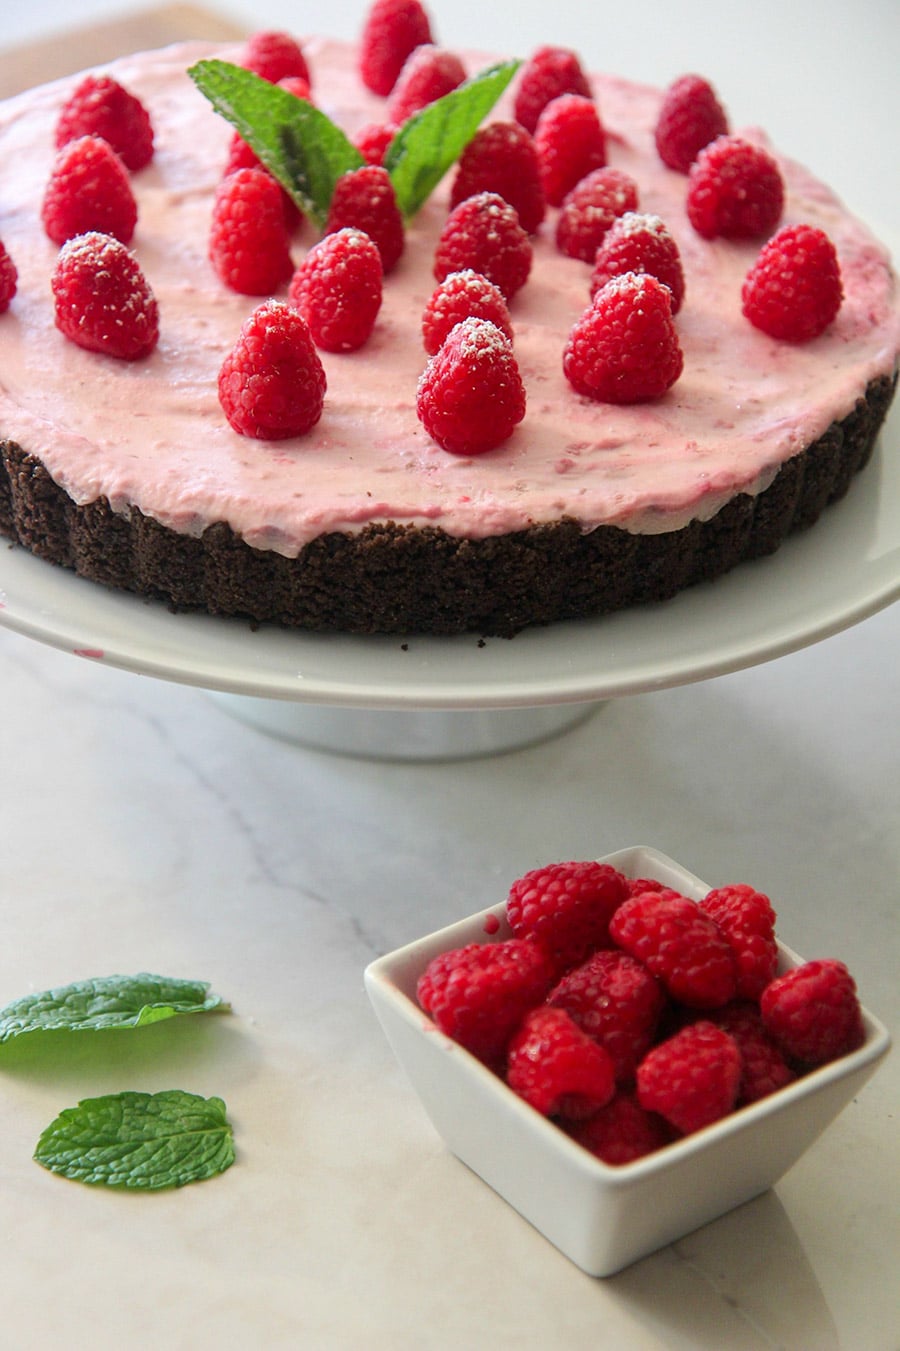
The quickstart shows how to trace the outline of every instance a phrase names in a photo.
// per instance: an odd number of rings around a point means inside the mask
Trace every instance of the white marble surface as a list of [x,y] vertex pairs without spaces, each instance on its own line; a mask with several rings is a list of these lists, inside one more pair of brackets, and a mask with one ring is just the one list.
[[[141,969],[205,978],[234,1005],[230,1017],[171,1021],[143,1031],[4,1048],[0,1062],[4,1346],[98,1348],[394,1349],[512,1347],[541,1351],[897,1351],[899,1322],[898,1053],[774,1191],[606,1282],[587,1279],[443,1149],[394,1063],[362,991],[362,970],[372,956],[501,898],[511,878],[542,860],[598,855],[635,842],[654,844],[711,882],[745,879],[768,891],[779,908],[781,937],[804,955],[838,955],[852,967],[866,1003],[896,1033],[900,1029],[898,888],[900,849],[897,710],[900,618],[896,607],[816,646],[739,674],[610,702],[577,730],[524,752],[451,764],[399,765],[327,756],[267,737],[231,718],[202,693],[54,651],[0,627],[0,688],[3,692],[0,1001],[81,977]],[[769,126],[873,221],[900,222],[895,172],[860,169],[860,141],[874,117],[885,166],[897,164],[896,5],[870,0],[860,6],[761,3],[739,16],[695,4],[672,8],[661,32],[650,4],[629,4],[579,43],[594,62],[657,81],[691,66],[710,72],[742,116]],[[30,1161],[39,1132],[61,1108],[99,1092],[166,1087],[223,1096],[235,1127],[239,1161],[223,1179],[154,1198],[104,1193],[54,1179]],[[556,6],[552,26],[538,5],[480,7],[457,0],[441,31],[496,46],[513,20],[524,47],[545,39],[575,41],[578,0]],[[53,31],[72,11],[41,0],[0,18],[4,44]],[[333,2],[330,29],[351,32],[361,5]],[[117,2],[82,0],[79,19],[124,11]],[[287,0],[267,0],[265,25],[289,22]],[[771,83],[763,87],[750,67],[765,51]],[[231,3],[229,13],[253,23],[254,7]]]

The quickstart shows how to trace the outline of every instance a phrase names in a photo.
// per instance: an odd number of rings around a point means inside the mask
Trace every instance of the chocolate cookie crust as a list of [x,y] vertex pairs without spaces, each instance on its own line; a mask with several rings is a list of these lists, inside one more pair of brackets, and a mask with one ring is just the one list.
[[128,516],[115,514],[104,497],[80,507],[54,482],[40,460],[14,441],[0,440],[0,532],[39,557],[103,585],[165,602],[174,610],[194,610],[305,629],[356,633],[511,636],[526,626],[599,615],[642,603],[664,601],[694,583],[712,580],[744,561],[774,552],[790,533],[812,526],[827,505],[841,498],[869,458],[894,394],[896,378],[873,379],[851,413],[782,466],[771,485],[757,497],[738,495],[709,520],[663,534],[635,535],[614,526],[601,526],[585,534],[571,518],[484,540],[458,539],[434,527],[417,528],[391,523],[367,526],[359,533],[329,533],[309,543],[295,559],[250,547],[223,522],[208,527],[200,537],[181,535],[133,509]]

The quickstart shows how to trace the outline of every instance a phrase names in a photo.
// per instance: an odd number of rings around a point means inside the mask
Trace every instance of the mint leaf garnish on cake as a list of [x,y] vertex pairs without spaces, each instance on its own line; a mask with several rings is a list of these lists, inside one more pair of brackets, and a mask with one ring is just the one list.
[[[198,61],[187,72],[214,107],[235,129],[298,205],[320,228],[324,225],[336,182],[343,174],[363,166],[364,158],[343,132],[321,109],[243,68],[215,58]],[[521,62],[511,60],[490,67],[404,121],[386,151],[384,166],[392,181],[401,213],[407,218],[415,214],[464,149],[515,74]]]
[[309,102],[243,68],[215,58],[200,60],[187,72],[214,107],[232,125],[298,205],[317,225],[323,225],[336,180],[344,173],[363,166],[364,159],[341,130],[326,114]]
[[489,67],[446,95],[426,106],[403,123],[388,147],[383,163],[391,178],[401,212],[408,218],[417,211],[469,143],[483,120],[495,105],[519,68],[520,62],[512,60]]
[[34,1154],[35,1161],[50,1171],[83,1183],[123,1189],[152,1191],[179,1187],[216,1176],[231,1166],[235,1158],[232,1127],[227,1119],[225,1102],[216,1097],[206,1098],[179,1090],[166,1090],[154,1094],[130,1091],[80,1101],[76,1107],[66,1109],[42,1132]]
[[58,1030],[82,1031],[137,1028],[179,1015],[228,1010],[228,1005],[203,982],[141,973],[134,976],[112,976],[89,979],[21,998],[0,1009],[0,1044],[27,1033]]

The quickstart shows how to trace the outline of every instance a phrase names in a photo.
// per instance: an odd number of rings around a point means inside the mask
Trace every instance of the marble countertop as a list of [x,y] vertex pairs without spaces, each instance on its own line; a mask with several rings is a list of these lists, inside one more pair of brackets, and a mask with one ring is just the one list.
[[[750,881],[774,898],[782,940],[806,956],[840,956],[853,970],[866,1004],[896,1033],[900,1025],[900,799],[897,719],[900,617],[897,605],[808,649],[704,682],[611,700],[577,728],[527,750],[449,763],[390,763],[312,751],[244,725],[202,690],[150,678],[45,646],[0,625],[0,687],[3,693],[0,1002],[88,976],[145,970],[205,979],[233,1005],[230,1016],[175,1020],[135,1033],[101,1033],[4,1047],[0,1117],[4,1258],[4,1344],[16,1348],[217,1348],[405,1351],[508,1347],[553,1351],[896,1351],[900,1319],[896,1275],[900,1244],[897,1114],[900,1062],[895,1051],[853,1103],[774,1190],[606,1281],[588,1279],[443,1148],[393,1059],[363,992],[362,970],[373,957],[501,898],[516,875],[549,859],[597,856],[633,843],[653,844],[711,882]],[[103,1092],[177,1087],[224,1098],[236,1131],[237,1163],[223,1178],[176,1192],[138,1197],[81,1187],[45,1173],[31,1161],[38,1134],[63,1107]],[[844,45],[853,68],[870,65],[872,106],[888,107],[887,59],[873,30]],[[63,12],[41,0],[2,22],[5,44],[50,36]],[[898,224],[897,181],[854,186],[874,215]],[[843,36],[820,17],[808,43],[836,60]],[[720,63],[741,88],[741,45],[718,34]],[[659,34],[650,30],[634,65],[662,64]],[[84,19],[128,14],[126,5],[81,5]],[[894,6],[869,2],[865,15],[898,27]],[[334,4],[339,29],[361,6]],[[525,6],[524,33],[537,33],[537,7]],[[715,41],[705,29],[699,40],[708,70]],[[820,127],[841,125],[839,109],[827,106]],[[843,142],[821,157],[842,164]],[[250,24],[250,5],[227,11]],[[597,65],[607,41],[592,35]],[[801,140],[817,120],[805,111]]]

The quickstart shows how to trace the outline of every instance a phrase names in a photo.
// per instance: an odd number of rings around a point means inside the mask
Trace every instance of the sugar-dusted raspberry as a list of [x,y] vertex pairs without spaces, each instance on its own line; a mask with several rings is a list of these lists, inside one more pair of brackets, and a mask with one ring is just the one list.
[[590,281],[590,292],[592,299],[607,281],[626,272],[649,273],[668,287],[672,297],[672,315],[676,314],[682,306],[685,292],[685,278],[678,245],[659,216],[629,210],[612,223],[597,251]]
[[386,151],[397,132],[397,127],[391,122],[373,122],[366,124],[357,131],[352,138],[352,143],[363,157],[367,164],[382,165]]
[[743,999],[758,1000],[763,990],[776,975],[778,949],[775,937],[775,912],[768,897],[746,884],[734,884],[713,889],[699,902],[702,909],[713,918],[731,946],[735,957],[737,973],[737,995]]
[[601,167],[590,172],[566,195],[557,218],[555,237],[556,247],[565,255],[589,262],[594,262],[598,250],[614,222],[626,212],[635,212],[639,206],[637,185],[630,176],[615,168]]
[[381,256],[383,272],[386,276],[393,270],[403,252],[405,241],[403,220],[390,177],[382,166],[367,165],[343,174],[337,181],[329,208],[325,232],[331,233],[348,226],[364,231],[374,242]]
[[720,1007],[735,998],[736,971],[732,948],[712,918],[686,897],[654,892],[629,897],[617,910],[610,923],[610,935],[617,945],[645,964],[662,983],[672,998],[692,1008],[709,1009]]
[[465,318],[474,317],[489,320],[512,342],[513,330],[508,308],[503,294],[497,286],[480,273],[469,269],[449,274],[435,289],[425,307],[422,320],[423,341],[426,352],[431,356],[437,352],[454,326]]
[[85,136],[69,142],[58,151],[45,191],[41,212],[42,223],[49,238],[59,246],[73,236],[93,231],[111,235],[126,245],[133,238],[138,212],[128,173],[121,159],[104,139],[96,136]]
[[79,83],[63,105],[55,129],[55,142],[58,149],[70,141],[85,135],[97,135],[107,141],[130,171],[137,171],[149,163],[153,156],[154,142],[151,119],[142,102],[113,78],[105,75],[87,75]]
[[575,94],[566,94],[554,99],[543,109],[534,132],[534,140],[541,172],[541,179],[547,201],[551,206],[559,206],[577,183],[593,170],[606,165],[606,137],[596,105],[591,98]]
[[477,455],[496,448],[508,439],[525,414],[526,400],[525,390],[510,341],[492,322],[471,316],[457,324],[451,331],[437,353],[430,358],[417,388],[417,414],[428,434],[447,452],[462,455]]
[[564,94],[576,94],[588,98],[592,96],[591,88],[576,53],[566,48],[547,45],[537,49],[521,71],[515,95],[514,117],[528,132],[534,133],[541,113],[550,101]]
[[380,254],[371,239],[363,231],[348,227],[325,236],[312,247],[293,275],[287,299],[303,316],[318,347],[331,352],[355,351],[366,342],[371,333],[382,302],[382,268]]
[[320,420],[326,388],[326,376],[306,322],[296,310],[282,301],[270,300],[260,305],[245,321],[235,344],[223,363],[218,377],[218,393],[221,406],[232,428],[241,435],[263,440],[277,440],[304,435]]
[[866,1037],[855,982],[844,963],[829,958],[809,961],[775,978],[762,993],[760,1007],[764,1026],[786,1056],[791,1060],[808,1067],[824,1064],[858,1048]]
[[432,33],[428,15],[420,0],[374,0],[367,12],[360,39],[359,56],[359,68],[362,81],[371,92],[383,98],[390,94],[408,57],[419,46],[432,43]]
[[496,193],[484,192],[461,201],[450,213],[442,230],[435,253],[434,276],[440,282],[453,272],[469,269],[479,272],[497,285],[509,302],[527,280],[531,269],[533,253],[528,235],[520,224],[515,209]]
[[294,268],[290,253],[290,236],[285,216],[280,185],[265,169],[238,169],[220,181],[214,199],[209,240],[209,256],[217,274],[228,287],[242,294],[259,296],[273,294],[292,276]]
[[594,861],[564,861],[544,865],[530,871],[514,881],[509,890],[506,906],[508,920],[515,935],[541,942],[552,955],[558,970],[562,971],[585,960],[594,949],[610,946],[609,927],[612,915],[628,894],[627,881],[621,873],[610,865]]
[[758,1005],[750,1000],[738,1000],[720,1009],[708,1012],[705,1016],[732,1036],[737,1044],[741,1055],[741,1078],[738,1096],[738,1105],[745,1105],[767,1096],[793,1081],[796,1076],[772,1038],[766,1032]]
[[300,43],[289,33],[279,31],[263,30],[254,33],[248,38],[240,57],[240,65],[268,82],[276,84],[288,77],[300,77],[310,86],[310,70]]
[[667,287],[649,274],[627,273],[604,284],[572,329],[563,355],[563,370],[575,391],[594,400],[627,405],[659,398],[676,382],[683,368],[683,355],[671,312],[671,295]]
[[431,1015],[438,1028],[484,1062],[495,1067],[505,1054],[510,1040],[528,1012],[541,1003],[552,980],[552,969],[546,954],[535,944],[513,939],[494,943],[472,944],[442,953],[431,960],[417,983],[417,998],[422,1008]]
[[700,1020],[686,1026],[653,1048],[637,1069],[637,1095],[639,1103],[647,1110],[658,1114],[683,1134],[689,1134],[722,1118],[732,1111],[737,1101],[741,1074],[741,1055],[735,1040],[725,1031],[708,1020]]
[[689,171],[686,201],[687,215],[695,230],[704,238],[754,239],[768,235],[778,224],[784,206],[784,185],[780,170],[775,160],[767,151],[736,136],[722,135],[699,152]]
[[543,1115],[575,1120],[584,1119],[608,1103],[615,1091],[614,1064],[606,1051],[582,1031],[564,1010],[543,1006],[529,1012],[509,1044],[506,1077],[509,1087]]
[[564,975],[548,996],[548,1004],[566,1010],[581,1029],[604,1047],[613,1060],[617,1083],[632,1082],[638,1064],[652,1045],[666,1000],[661,985],[643,964],[628,954],[615,949],[603,949],[592,954],[587,960]]
[[145,357],[156,347],[159,334],[158,305],[135,257],[119,240],[97,232],[89,232],[70,239],[61,247],[51,281],[55,310],[55,324],[66,338],[85,349],[129,361]]
[[451,92],[466,80],[466,70],[456,53],[425,43],[410,54],[401,71],[388,103],[388,116],[390,121],[399,126],[416,113],[433,102]]
[[6,312],[15,296],[18,284],[18,273],[15,263],[1,241],[0,243],[0,315]]
[[687,173],[698,154],[705,146],[729,130],[727,116],[711,84],[701,76],[688,74],[674,81],[665,92],[655,128],[655,140],[658,153],[664,164],[677,171]]
[[478,130],[461,155],[451,189],[450,206],[454,207],[467,198],[483,191],[495,192],[515,208],[522,228],[529,234],[536,233],[546,214],[546,202],[535,145],[532,137],[518,122],[498,120],[487,124]]
[[617,1166],[629,1163],[656,1151],[671,1141],[673,1132],[663,1118],[643,1108],[631,1091],[619,1090],[608,1104],[585,1121],[573,1123],[566,1128],[570,1136],[606,1164]]
[[834,245],[823,230],[804,224],[783,227],[762,248],[743,285],[742,294],[743,313],[757,329],[776,339],[794,342],[808,342],[823,333],[836,317],[842,304],[843,290],[839,263]]

